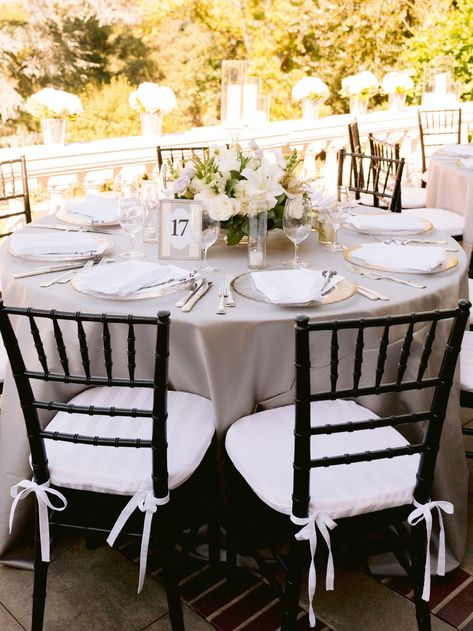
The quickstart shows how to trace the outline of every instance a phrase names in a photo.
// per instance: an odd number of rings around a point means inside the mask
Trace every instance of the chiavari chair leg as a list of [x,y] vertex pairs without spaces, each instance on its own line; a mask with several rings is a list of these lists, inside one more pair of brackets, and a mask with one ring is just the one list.
[[162,546],[162,573],[167,600],[172,631],[185,631],[182,608],[179,591],[176,567],[176,556],[175,552],[176,542],[176,534],[173,530],[168,511],[164,510],[160,517],[164,520],[163,529],[159,536]]
[[416,618],[419,631],[431,631],[431,626],[429,608],[429,603],[422,599],[422,594],[424,582],[424,576],[426,556],[426,549],[425,545],[426,537],[425,521],[412,526],[411,533],[411,565],[412,581],[414,589],[414,598],[416,610]]
[[296,541],[295,538],[291,538],[288,556],[288,567],[286,575],[285,587],[285,591],[282,602],[282,620],[281,631],[295,631],[296,629],[298,608],[302,577],[303,570],[305,562],[305,549],[308,543],[304,541]]
[[50,563],[42,561],[41,550],[40,530],[39,525],[38,509],[35,505],[35,549],[34,572],[33,602],[32,613],[32,631],[42,631],[43,627],[45,607],[47,575]]

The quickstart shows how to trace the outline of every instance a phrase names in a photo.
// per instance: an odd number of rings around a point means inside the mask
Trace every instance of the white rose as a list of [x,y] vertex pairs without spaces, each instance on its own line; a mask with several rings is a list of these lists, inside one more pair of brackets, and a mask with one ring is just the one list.
[[235,200],[232,199],[223,194],[218,194],[213,197],[208,199],[206,203],[209,215],[214,219],[220,221],[225,221],[235,214],[236,207]]
[[172,189],[174,194],[181,195],[185,194],[186,191],[190,184],[191,180],[187,174],[181,173],[177,180],[174,181]]

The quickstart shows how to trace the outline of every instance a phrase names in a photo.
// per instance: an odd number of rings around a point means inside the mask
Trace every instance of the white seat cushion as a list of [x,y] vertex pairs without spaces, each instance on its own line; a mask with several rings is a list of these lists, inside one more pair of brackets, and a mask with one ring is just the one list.
[[445,209],[433,208],[427,207],[429,208],[411,208],[403,210],[403,212],[416,215],[424,218],[430,221],[436,229],[443,231],[452,236],[460,236],[463,234],[465,221],[463,216],[457,213]]
[[[46,444],[50,474],[52,484],[69,488],[116,494],[131,495],[140,490],[151,490],[151,448],[121,448],[75,444],[47,439]],[[211,442],[215,429],[214,417],[210,400],[195,394],[168,391],[168,419],[167,424],[169,489],[176,488],[188,479],[199,465]],[[151,439],[152,425],[151,418],[92,416],[59,412],[48,425],[47,430],[67,433],[106,437]],[[152,409],[152,388],[114,388],[100,387],[86,390],[71,399],[70,403],[81,405],[109,406]]]
[[3,382],[5,377],[5,373],[8,362],[8,358],[5,347],[4,346],[3,341],[0,337],[0,382]]
[[427,194],[426,188],[406,186],[402,186],[401,190],[402,208],[420,208],[426,206]]
[[[232,425],[228,431],[226,441],[227,452],[234,465],[260,499],[275,510],[290,515],[293,473],[294,425],[294,406],[285,406],[244,417]],[[311,469],[311,487],[310,512],[324,512],[334,519],[407,504],[411,502],[419,460],[418,455],[373,461]],[[313,436],[311,444],[311,458],[407,445],[406,440],[392,427],[329,435]],[[352,401],[326,401],[311,403],[313,426],[367,419],[378,418],[376,414]]]
[[461,389],[467,391],[473,391],[473,331],[465,331],[460,354],[460,377]]

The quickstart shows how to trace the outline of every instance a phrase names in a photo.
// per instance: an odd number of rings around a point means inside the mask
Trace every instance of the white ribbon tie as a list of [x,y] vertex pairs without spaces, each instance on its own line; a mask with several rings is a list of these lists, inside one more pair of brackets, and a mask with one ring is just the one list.
[[[50,480],[40,485],[33,481],[25,479],[19,482],[10,489],[10,495],[14,500],[11,507],[9,519],[9,531],[11,535],[15,511],[19,501],[34,493],[36,497],[38,508],[38,514],[39,530],[41,549],[41,558],[43,562],[50,562],[50,546],[49,523],[48,508],[58,511],[63,511],[67,505],[67,501],[63,494],[56,490],[50,488]],[[62,506],[54,506],[47,495],[55,496],[62,502]]]
[[424,504],[420,504],[414,500],[413,503],[415,508],[410,514],[408,518],[408,523],[413,526],[417,525],[420,521],[425,520],[426,528],[426,557],[423,588],[422,599],[428,602],[430,598],[431,572],[430,545],[432,530],[432,510],[437,508],[439,524],[439,540],[437,566],[437,574],[441,576],[445,576],[445,534],[442,513],[443,511],[448,514],[453,514],[454,508],[452,503],[445,501],[430,501]]
[[295,536],[297,541],[305,540],[309,541],[311,557],[308,579],[309,617],[310,626],[315,628],[316,622],[316,615],[313,607],[313,603],[316,587],[316,579],[315,556],[317,544],[317,528],[318,528],[326,543],[328,550],[328,556],[326,574],[326,590],[334,590],[334,567],[329,530],[334,529],[337,524],[326,513],[311,513],[308,518],[301,518],[291,515],[291,520],[294,524],[304,526]]
[[138,593],[141,592],[144,582],[146,571],[147,559],[152,518],[158,507],[167,504],[170,498],[169,494],[163,498],[156,498],[152,491],[138,491],[129,501],[123,509],[112,529],[107,539],[107,543],[112,546],[129,518],[137,508],[145,513],[143,530],[141,542]]

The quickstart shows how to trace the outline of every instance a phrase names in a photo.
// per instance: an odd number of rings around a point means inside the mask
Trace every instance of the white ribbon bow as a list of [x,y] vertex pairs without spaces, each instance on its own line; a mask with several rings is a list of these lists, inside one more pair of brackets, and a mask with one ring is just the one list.
[[426,528],[426,558],[422,599],[428,602],[430,598],[431,572],[430,545],[432,529],[432,510],[437,508],[440,531],[439,532],[439,541],[437,565],[437,574],[441,576],[445,576],[445,534],[442,513],[444,511],[448,514],[453,514],[454,508],[452,503],[445,501],[430,501],[424,504],[420,504],[414,500],[413,503],[416,508],[412,511],[408,517],[408,523],[413,526],[417,525],[420,521],[425,520]]
[[316,584],[315,554],[317,545],[317,527],[324,538],[327,545],[328,551],[328,555],[326,575],[326,590],[334,590],[334,567],[329,530],[334,529],[337,524],[326,513],[311,513],[308,518],[301,518],[291,515],[291,520],[294,524],[304,526],[295,536],[297,541],[305,540],[309,541],[311,557],[308,579],[309,615],[310,626],[315,628],[316,622],[316,618],[313,606]]
[[[10,495],[14,500],[11,507],[9,519],[9,532],[11,535],[13,522],[14,514],[19,501],[27,497],[30,493],[34,493],[36,497],[38,508],[38,513],[39,529],[41,548],[41,558],[43,562],[50,562],[50,546],[49,523],[48,508],[59,511],[63,511],[67,505],[67,501],[63,494],[56,490],[50,488],[50,480],[40,485],[33,481],[24,479],[10,488]],[[63,506],[57,506],[53,505],[47,495],[55,496],[62,502]]]
[[142,590],[146,572],[147,559],[152,519],[153,515],[156,511],[158,506],[164,505],[168,503],[170,498],[169,494],[163,498],[156,498],[152,491],[138,491],[129,501],[122,511],[112,529],[107,539],[107,543],[112,546],[129,518],[137,508],[145,513],[144,524],[141,542],[138,593]]

